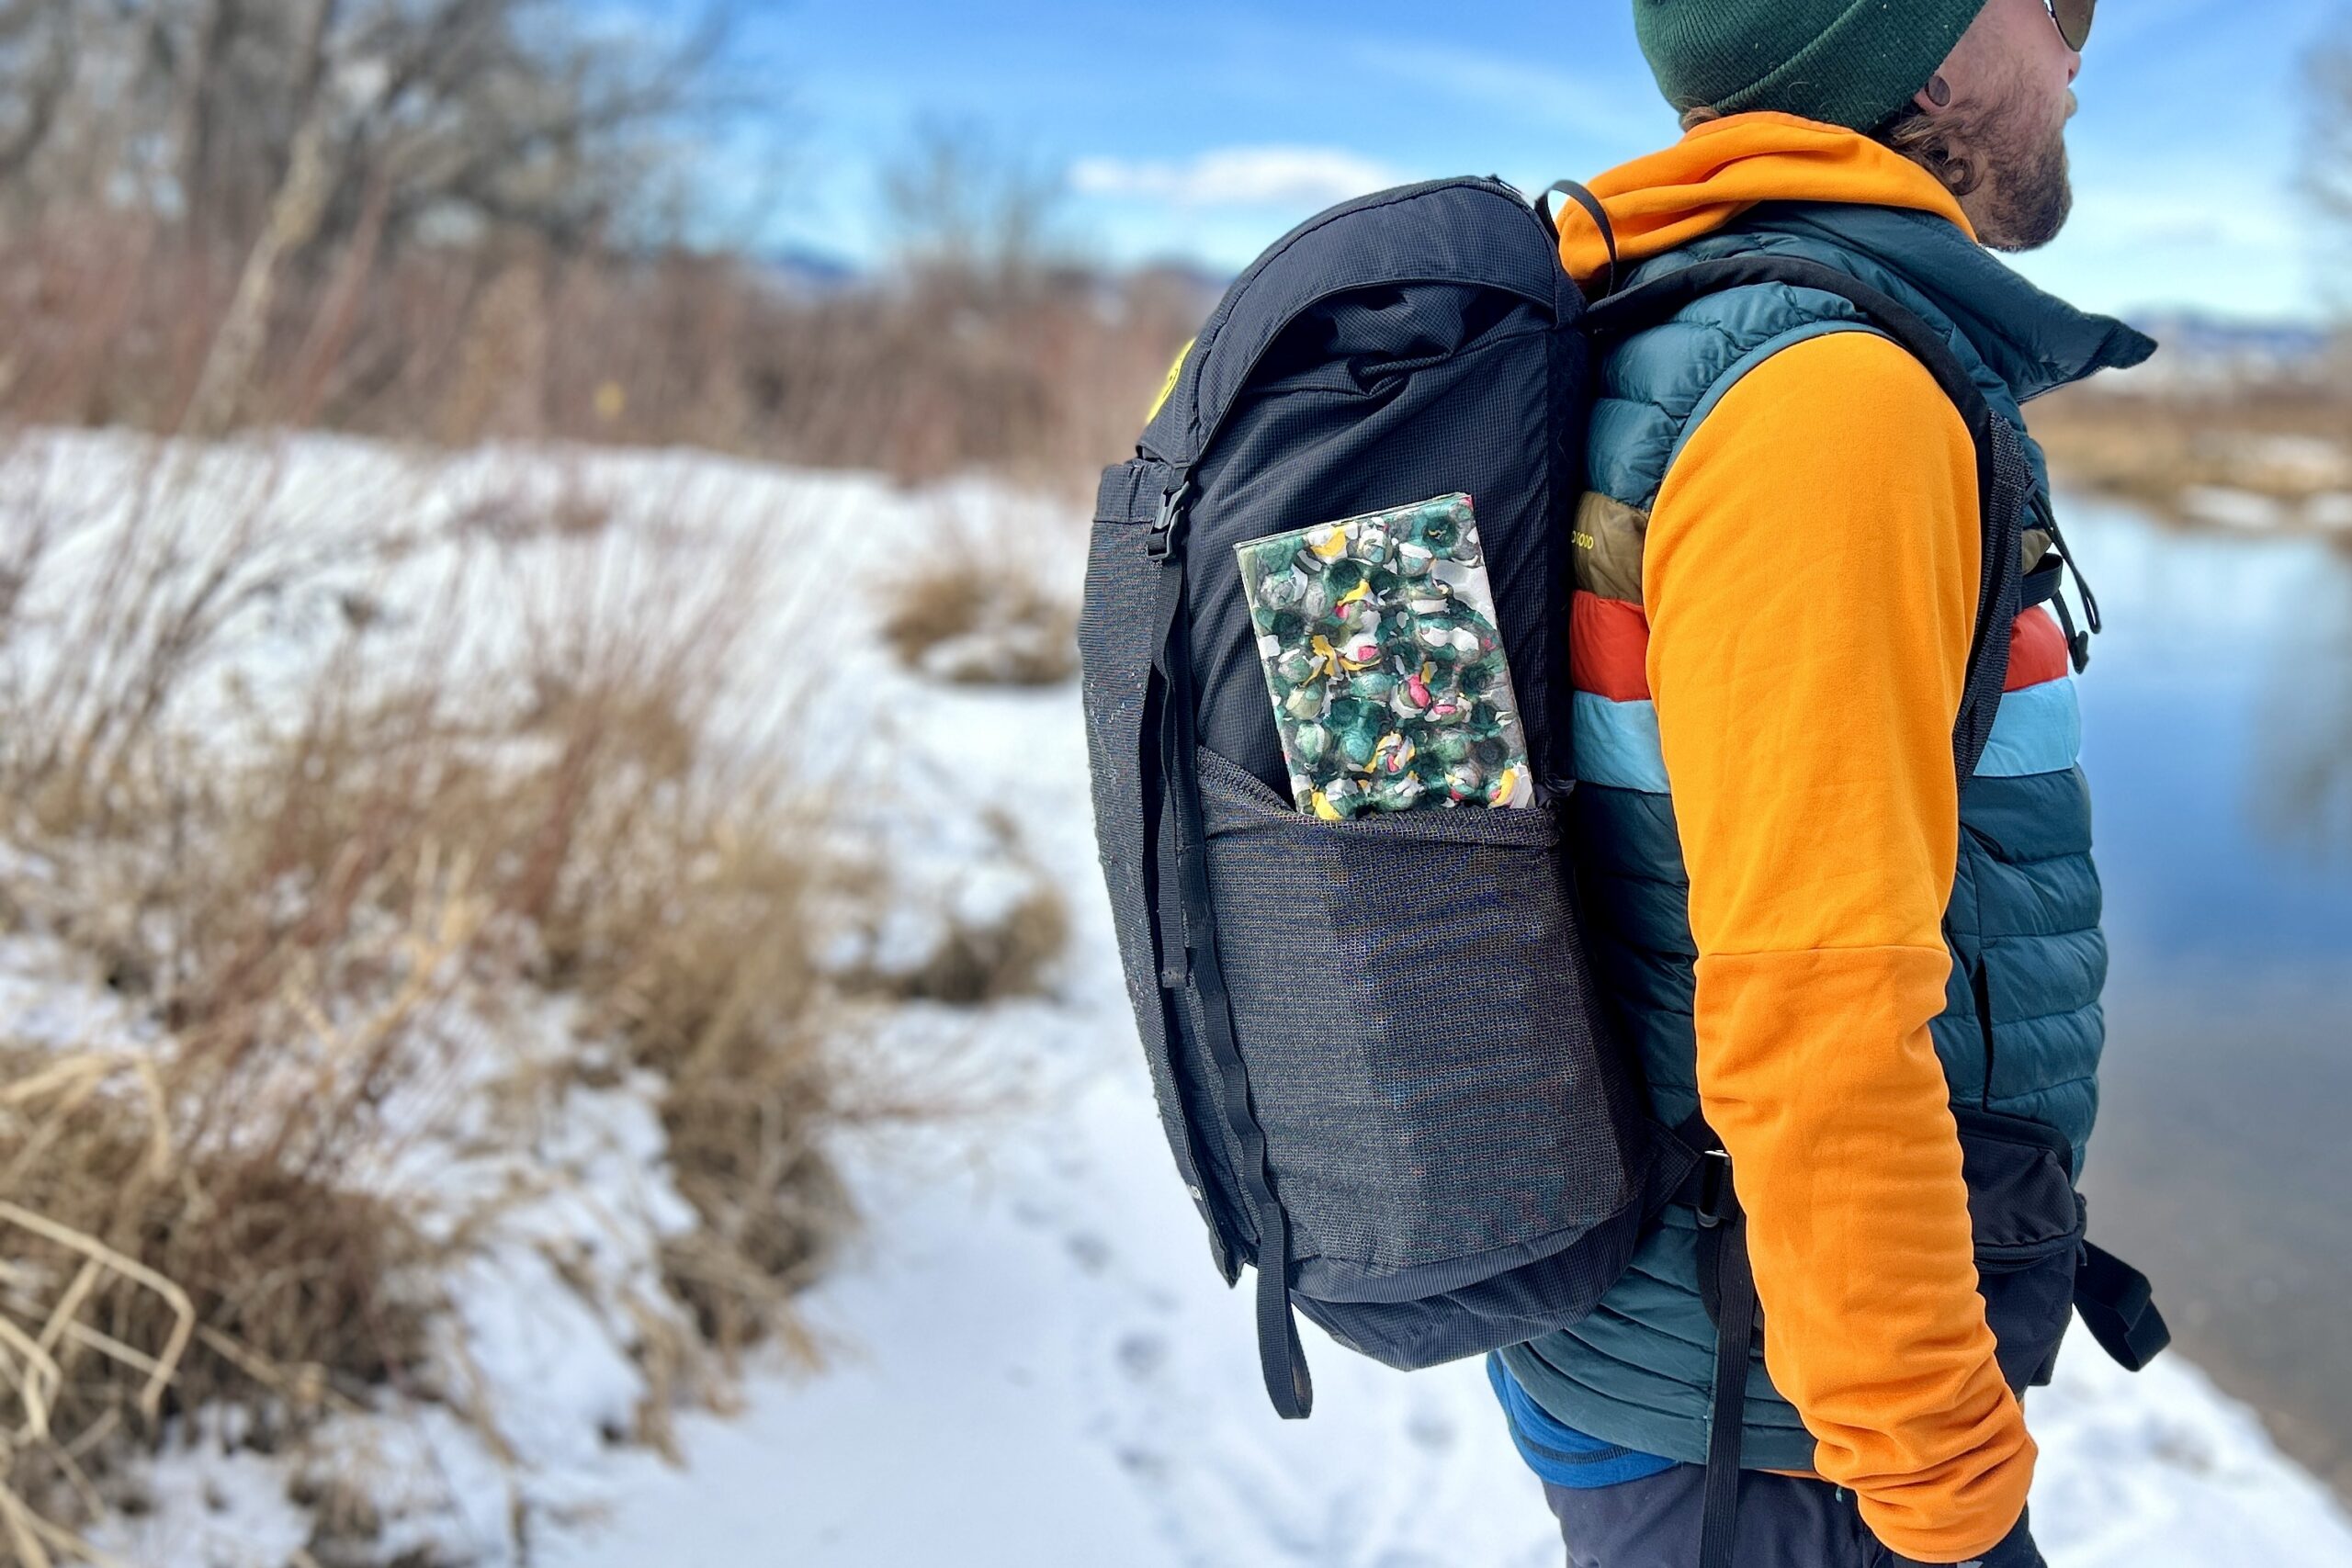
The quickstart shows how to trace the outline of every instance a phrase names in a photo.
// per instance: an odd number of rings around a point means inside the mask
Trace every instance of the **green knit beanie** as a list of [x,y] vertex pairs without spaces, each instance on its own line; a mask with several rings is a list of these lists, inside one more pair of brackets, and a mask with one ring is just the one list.
[[1635,29],[1658,85],[1679,113],[1704,106],[1724,114],[1770,109],[1867,131],[1883,123],[1925,85],[1972,24],[1988,0],[1634,0]]

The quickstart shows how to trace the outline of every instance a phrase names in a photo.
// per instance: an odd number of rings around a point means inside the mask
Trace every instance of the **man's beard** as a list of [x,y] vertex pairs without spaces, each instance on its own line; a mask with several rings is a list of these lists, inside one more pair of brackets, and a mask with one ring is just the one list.
[[2052,242],[2064,228],[2071,213],[2072,191],[2064,121],[2052,131],[2018,134],[2018,129],[2003,122],[1990,126],[1983,155],[1993,176],[1985,182],[1974,222],[1980,242],[1990,249],[2010,253],[2030,251]]

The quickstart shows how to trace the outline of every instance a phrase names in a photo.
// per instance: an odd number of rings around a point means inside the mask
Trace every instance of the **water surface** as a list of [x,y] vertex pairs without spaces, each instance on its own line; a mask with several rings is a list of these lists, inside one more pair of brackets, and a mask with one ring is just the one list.
[[2102,1113],[2085,1177],[2095,1236],[2150,1272],[2182,1349],[2228,1390],[2261,1408],[2281,1444],[2352,1497],[2352,543],[2184,531],[2118,507],[2075,497],[2062,515],[2108,620],[2081,690],[2112,963]]

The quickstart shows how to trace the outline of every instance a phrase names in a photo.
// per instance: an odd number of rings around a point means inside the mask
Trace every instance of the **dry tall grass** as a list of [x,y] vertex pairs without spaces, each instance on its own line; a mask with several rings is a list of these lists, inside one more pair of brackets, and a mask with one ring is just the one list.
[[[0,794],[15,805],[0,838],[46,873],[6,879],[0,924],[85,953],[153,1040],[81,1052],[17,1044],[0,1066],[0,1539],[25,1563],[64,1549],[58,1524],[96,1509],[104,1459],[196,1404],[235,1404],[280,1427],[412,1373],[438,1248],[384,1183],[480,1072],[451,1009],[494,1015],[501,998],[548,990],[578,997],[583,1029],[662,1075],[673,1168],[707,1224],[672,1249],[672,1287],[725,1347],[790,1327],[788,1303],[849,1218],[822,1137],[850,1105],[830,1057],[804,904],[825,877],[822,784],[783,750],[716,744],[752,627],[792,608],[763,600],[788,520],[743,531],[749,544],[670,566],[602,526],[576,491],[491,497],[428,534],[413,495],[366,496],[341,528],[259,454],[210,454],[232,477],[210,483],[164,448],[112,515],[66,516],[30,503],[0,510]],[[257,626],[307,605],[334,607],[320,652],[284,669],[253,654]],[[419,587],[396,581],[410,557],[435,549],[460,565]],[[510,560],[518,539],[540,541],[527,570]]]
[[[538,239],[510,236],[464,247],[411,247],[386,256],[358,247],[284,257],[250,377],[228,412],[230,425],[312,425],[460,446],[489,438],[554,438],[646,446],[683,444],[819,466],[875,468],[911,480],[984,468],[1056,488],[1080,484],[1130,448],[1148,398],[1207,305],[1198,280],[1169,273],[1114,276],[1043,268],[1015,288],[949,272],[855,280],[815,289],[739,255],[555,249]],[[32,423],[180,429],[236,287],[238,256],[215,254],[146,218],[93,212],[0,239],[0,297],[17,329],[0,356],[0,415]]]
[[1043,574],[1048,552],[1002,516],[981,519],[960,515],[943,517],[925,550],[882,582],[878,621],[884,639],[908,667],[935,678],[966,684],[1049,685],[1072,678],[1079,669],[1076,638],[1079,607],[1075,592],[1057,592]]
[[2062,477],[2071,482],[2133,500],[2169,513],[2184,495],[2201,487],[2222,487],[2293,503],[2352,489],[2352,407],[2342,395],[2308,386],[2249,386],[2156,396],[2086,388],[2057,393],[2032,405],[2030,428]]
[[[818,925],[891,885],[865,863],[835,863],[828,787],[742,701],[751,642],[797,613],[773,595],[794,519],[748,519],[725,559],[616,525],[612,500],[579,484],[521,484],[447,505],[420,484],[354,489],[263,444],[208,448],[160,441],[107,484],[52,483],[53,442],[0,450],[0,931],[79,956],[122,1005],[121,1038],[0,1040],[0,1564],[74,1557],[71,1524],[107,1506],[125,1448],[158,1441],[176,1416],[229,1407],[256,1442],[287,1440],[324,1412],[400,1393],[459,1401],[430,1367],[441,1273],[496,1214],[424,1214],[403,1180],[463,1106],[485,1099],[545,1112],[567,1084],[656,1076],[669,1178],[702,1223],[662,1245],[666,1316],[639,1325],[656,1399],[700,1359],[767,1337],[809,1351],[791,1308],[853,1220],[828,1139],[844,1122],[925,1108],[846,1064],[834,996],[975,1002],[1040,986],[1065,932],[1058,897],[1041,882],[906,965],[825,970]],[[459,446],[496,438],[686,445],[926,479],[976,467],[1072,486],[1130,443],[1143,401],[1205,304],[1193,280],[1029,265],[929,267],[814,292],[746,257],[616,250],[582,227],[491,220],[441,241],[388,215],[387,186],[322,177],[315,116],[298,115],[294,158],[248,160],[246,205],[13,200],[0,228],[0,425],[105,426],[203,434],[309,425]],[[992,572],[980,602],[930,585],[929,629],[895,634],[934,652],[992,624],[1024,629],[1009,662],[940,668],[956,678],[1058,680],[1069,662],[1069,607]],[[486,1064],[484,1041],[547,996],[567,998],[587,1049],[557,1063]]]

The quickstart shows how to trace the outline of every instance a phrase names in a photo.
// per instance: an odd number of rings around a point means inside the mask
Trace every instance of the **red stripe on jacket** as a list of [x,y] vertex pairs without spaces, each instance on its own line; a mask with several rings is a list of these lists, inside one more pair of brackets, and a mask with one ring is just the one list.
[[1646,617],[1641,606],[1581,590],[1573,594],[1570,622],[1571,678],[1575,689],[1618,701],[1647,700],[1651,697],[1645,670],[1649,634]]
[[[1649,634],[1646,617],[1641,606],[1579,590],[1573,596],[1571,611],[1571,673],[1575,689],[1620,702],[1650,699],[1645,670]],[[2021,613],[2013,623],[2006,691],[2015,691],[2064,678],[2070,671],[2069,651],[2061,626],[2047,611],[2035,606]]]
[[2009,661],[2005,689],[2009,692],[2062,679],[2069,673],[2070,659],[2064,635],[2049,612],[2037,606],[2020,613],[2013,625]]

